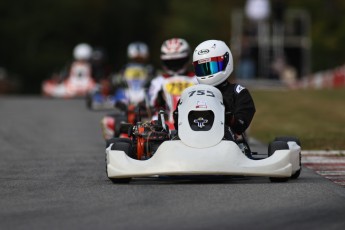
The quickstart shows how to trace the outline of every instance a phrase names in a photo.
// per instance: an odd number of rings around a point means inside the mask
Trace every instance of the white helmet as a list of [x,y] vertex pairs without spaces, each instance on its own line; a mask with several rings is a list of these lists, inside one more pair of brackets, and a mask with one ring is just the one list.
[[149,55],[149,51],[148,47],[145,43],[141,42],[134,42],[129,44],[127,50],[127,54],[129,59],[147,59]]
[[85,43],[80,43],[82,44],[79,44],[74,48],[73,55],[76,60],[87,60],[91,58],[92,54],[92,47],[89,45]]
[[223,82],[229,77],[233,70],[233,59],[232,54],[229,48],[223,41],[215,40],[209,40],[203,42],[196,47],[194,51],[193,58],[193,65],[195,70],[195,74],[199,83],[204,84],[215,86],[219,85]]
[[179,38],[173,38],[165,41],[163,43],[161,47],[161,58],[163,66],[168,73],[171,74],[181,74],[185,72],[188,66],[190,59],[190,47],[188,43],[183,39]]

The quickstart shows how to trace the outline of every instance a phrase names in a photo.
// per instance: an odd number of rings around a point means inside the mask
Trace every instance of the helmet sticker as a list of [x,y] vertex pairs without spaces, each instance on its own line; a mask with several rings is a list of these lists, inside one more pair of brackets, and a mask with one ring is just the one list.
[[197,108],[205,108],[206,110],[207,106],[206,101],[197,101],[196,109]]
[[201,64],[206,63],[211,61],[211,58],[205,58],[207,59],[202,59],[198,61],[198,64]]
[[237,93],[239,93],[244,89],[246,88],[240,85],[237,85],[236,90]]
[[199,128],[203,128],[204,127],[207,122],[208,124],[208,120],[203,118],[204,117],[199,117],[198,119],[194,119],[194,123],[198,123],[197,124]]
[[203,49],[199,51],[198,54],[199,55],[203,55],[209,53],[209,50],[207,49]]

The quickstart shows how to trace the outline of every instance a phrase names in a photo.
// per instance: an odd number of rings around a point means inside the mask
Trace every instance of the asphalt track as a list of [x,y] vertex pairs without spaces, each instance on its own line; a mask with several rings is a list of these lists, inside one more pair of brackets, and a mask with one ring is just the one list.
[[300,179],[282,183],[272,183],[265,177],[238,178],[216,181],[200,181],[136,180],[126,185],[114,185],[106,178],[104,156],[104,143],[101,136],[99,121],[105,113],[88,111],[83,100],[58,100],[35,97],[0,97],[0,229],[328,229],[345,229],[345,189],[318,175],[309,169],[303,168]]

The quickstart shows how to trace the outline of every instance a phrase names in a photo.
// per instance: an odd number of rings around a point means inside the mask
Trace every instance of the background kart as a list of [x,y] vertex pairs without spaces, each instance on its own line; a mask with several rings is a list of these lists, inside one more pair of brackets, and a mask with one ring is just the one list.
[[86,104],[89,109],[94,110],[104,110],[113,109],[115,104],[120,101],[128,105],[131,104],[137,104],[144,100],[146,93],[145,86],[147,83],[149,78],[149,74],[147,68],[140,64],[136,64],[132,63],[127,66],[122,73],[116,74],[110,79],[103,79],[93,91],[89,93],[86,99]]
[[94,80],[91,75],[91,67],[89,63],[81,62],[77,61],[72,64],[69,75],[67,78],[61,81],[58,79],[52,79],[44,81],[42,85],[42,89],[43,95],[50,97],[61,98],[65,98],[82,97],[86,96],[89,92],[93,90],[96,85]]
[[193,78],[186,76],[173,76],[163,80],[162,89],[163,93],[166,104],[166,112],[168,116],[167,117],[166,121],[170,129],[174,129],[174,127],[173,122],[174,124],[173,115],[173,111],[176,109],[177,103],[185,89],[196,84],[197,82],[195,78]]
[[86,105],[88,109],[93,110],[107,110],[114,109],[114,106],[117,100],[116,96],[113,92],[113,87],[111,81],[108,79],[101,79],[96,85],[86,96]]
[[[148,101],[146,89],[145,87],[149,78],[148,70],[145,66],[138,64],[129,64],[125,69],[122,75],[118,75],[116,78],[119,83],[114,86],[116,88],[112,95],[100,97],[99,95],[94,95],[91,99],[90,105],[98,104],[100,106],[105,106],[112,103],[113,107],[117,110],[112,113],[108,114],[101,119],[102,134],[105,140],[115,137],[120,137],[120,127],[121,123],[130,123],[135,124],[137,117],[141,115],[151,120],[151,112]],[[145,114],[141,114],[143,110]]]
[[[130,88],[135,84],[128,84],[129,87],[128,90],[133,93],[121,94],[124,96],[116,96],[114,100],[120,101],[128,97],[130,102],[133,101],[136,103],[130,103],[127,107],[122,105],[122,113],[115,113],[106,115],[101,121],[102,131],[103,136],[106,141],[114,137],[127,136],[127,131],[125,135],[121,135],[120,129],[121,123],[130,123],[134,125],[139,120],[138,117],[147,119],[145,120],[157,119],[159,113],[154,114],[155,112],[148,104],[147,99],[143,93],[145,91],[135,91],[139,88]],[[165,119],[170,129],[174,129],[173,122],[173,111],[175,110],[178,99],[179,100],[184,89],[195,84],[195,79],[185,76],[174,76],[164,79],[162,85],[162,89],[165,101],[166,101],[166,111],[164,111],[167,115],[166,119]],[[137,99],[139,94],[141,98]],[[130,99],[135,96],[137,98]],[[139,104],[140,101],[145,102]]]
[[[169,176],[194,175],[230,175],[253,176],[267,176],[274,182],[281,182],[286,181],[290,178],[294,179],[299,177],[301,169],[301,147],[297,138],[289,137],[283,137],[277,138],[269,145],[267,157],[263,159],[255,158],[255,154],[250,152],[248,157],[245,150],[249,148],[245,138],[238,142],[224,139],[224,108],[221,94],[217,88],[205,85],[198,85],[187,88],[182,94],[179,106],[179,119],[178,128],[179,134],[177,138],[169,132],[162,117],[161,125],[153,124],[139,124],[130,128],[131,139],[114,138],[108,141],[106,151],[107,175],[109,179],[116,183],[121,182],[129,182],[132,177]],[[239,145],[246,145],[241,149]]]

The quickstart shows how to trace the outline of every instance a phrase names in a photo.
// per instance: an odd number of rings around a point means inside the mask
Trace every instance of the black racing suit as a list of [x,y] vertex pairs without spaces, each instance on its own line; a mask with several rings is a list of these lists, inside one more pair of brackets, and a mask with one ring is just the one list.
[[[223,101],[225,108],[225,125],[231,128],[232,132],[239,135],[243,134],[249,126],[256,111],[255,107],[254,102],[248,90],[242,86],[238,84],[233,84],[226,81],[219,85],[215,87],[221,91],[223,97]],[[178,124],[178,108],[174,112],[174,124],[176,131]]]

